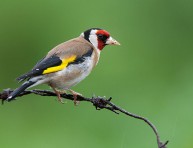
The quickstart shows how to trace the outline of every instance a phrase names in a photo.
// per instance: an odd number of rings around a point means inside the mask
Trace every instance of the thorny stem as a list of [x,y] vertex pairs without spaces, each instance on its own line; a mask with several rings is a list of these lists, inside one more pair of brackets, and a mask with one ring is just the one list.
[[[81,96],[77,96],[77,101],[85,101],[90,102],[95,106],[97,110],[104,109],[110,110],[111,111],[117,114],[120,112],[127,115],[128,116],[141,120],[142,120],[149,125],[152,129],[156,136],[158,147],[159,148],[166,148],[166,146],[168,143],[168,141],[167,141],[164,143],[161,142],[160,137],[156,128],[147,118],[131,113],[123,109],[111,102],[112,98],[107,99],[104,97],[96,97],[88,98]],[[54,92],[46,90],[26,90],[19,95],[17,96],[19,97],[30,94],[34,94],[42,96],[56,96],[56,94]],[[5,89],[1,94],[0,92],[0,99],[2,100],[2,104],[5,102],[8,96],[13,90],[9,89]],[[69,94],[62,94],[61,97],[70,100],[74,100],[73,95]]]

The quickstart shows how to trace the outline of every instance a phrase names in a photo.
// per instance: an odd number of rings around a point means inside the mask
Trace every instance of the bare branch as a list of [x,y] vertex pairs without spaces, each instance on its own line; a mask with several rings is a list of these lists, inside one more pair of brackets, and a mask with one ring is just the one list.
[[[85,101],[89,102],[93,104],[97,110],[106,109],[113,112],[117,114],[120,112],[126,115],[137,119],[142,120],[149,125],[152,129],[156,136],[158,147],[159,148],[166,148],[166,146],[168,143],[168,141],[167,141],[164,143],[161,142],[160,137],[156,128],[147,118],[140,116],[137,115],[129,112],[119,107],[113,103],[111,102],[112,98],[107,99],[103,97],[96,97],[88,98],[81,96],[77,96],[77,101]],[[46,90],[39,90],[35,89],[37,90],[26,90],[19,95],[17,96],[19,97],[30,94],[34,94],[42,96],[57,96],[54,92]],[[2,100],[2,104],[5,102],[8,96],[14,90],[9,89],[5,89],[1,94],[0,92],[0,99]],[[61,97],[70,100],[74,100],[73,95],[69,94],[61,94]]]

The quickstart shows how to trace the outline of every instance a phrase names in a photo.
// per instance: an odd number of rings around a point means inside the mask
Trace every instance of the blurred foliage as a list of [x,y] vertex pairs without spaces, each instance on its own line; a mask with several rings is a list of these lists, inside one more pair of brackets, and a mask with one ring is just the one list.
[[[36,62],[40,59],[53,47],[62,42],[75,37],[85,30],[92,27],[99,27],[108,30],[114,38],[120,42],[122,46],[110,46],[106,47],[101,55],[100,62],[90,76],[73,89],[88,97],[94,94],[114,98],[113,102],[129,111],[148,117],[157,127],[161,135],[162,140],[170,140],[169,147],[193,148],[193,143],[192,139],[193,133],[191,129],[193,122],[192,112],[193,96],[193,16],[193,1],[187,0],[145,0],[141,1],[137,0],[124,0],[114,1],[106,0],[88,1],[84,0],[80,1],[70,0],[72,1],[57,0],[53,1],[47,0],[35,0],[31,1],[27,0],[1,0],[0,3],[0,66],[1,70],[0,77],[0,86],[1,90],[5,88],[15,88],[19,86],[14,79],[18,76],[31,69]],[[5,148],[19,148],[23,147],[32,148],[51,148],[55,147],[88,148],[109,147],[113,148],[140,147],[156,148],[156,143],[155,136],[149,127],[144,123],[138,120],[127,117],[123,115],[117,115],[107,111],[96,111],[90,104],[82,102],[78,107],[74,107],[72,102],[63,105],[57,102],[56,98],[35,96],[31,95],[19,99],[11,103],[0,106],[0,147]],[[40,86],[36,88],[46,89],[50,89],[46,86]]]

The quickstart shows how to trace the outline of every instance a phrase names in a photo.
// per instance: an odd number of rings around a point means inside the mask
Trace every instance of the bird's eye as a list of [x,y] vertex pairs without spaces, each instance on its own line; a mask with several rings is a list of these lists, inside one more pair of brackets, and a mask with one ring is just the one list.
[[102,42],[106,42],[106,41],[108,37],[102,34],[98,34],[97,36],[99,40],[104,41]]
[[102,40],[103,40],[104,36],[102,34],[98,34],[98,38]]

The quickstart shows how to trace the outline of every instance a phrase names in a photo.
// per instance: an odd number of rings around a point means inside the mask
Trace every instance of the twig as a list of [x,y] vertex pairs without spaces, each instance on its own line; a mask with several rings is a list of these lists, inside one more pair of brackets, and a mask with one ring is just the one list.
[[[97,110],[104,109],[110,110],[111,111],[117,114],[120,112],[127,115],[128,116],[138,119],[142,120],[149,125],[152,129],[156,136],[158,147],[159,148],[166,148],[166,146],[168,143],[168,141],[167,141],[164,143],[161,142],[160,137],[156,128],[148,119],[129,112],[119,107],[113,103],[111,102],[112,98],[107,99],[103,97],[96,97],[88,98],[81,96],[77,96],[77,101],[85,101],[89,102],[93,104]],[[17,96],[19,97],[30,94],[34,94],[42,96],[57,96],[54,92],[46,90],[25,90],[24,92]],[[1,94],[0,92],[0,99],[2,100],[2,104],[5,102],[8,96],[13,90],[9,89],[5,89]],[[70,100],[74,100],[73,95],[69,94],[62,94],[61,97]]]

